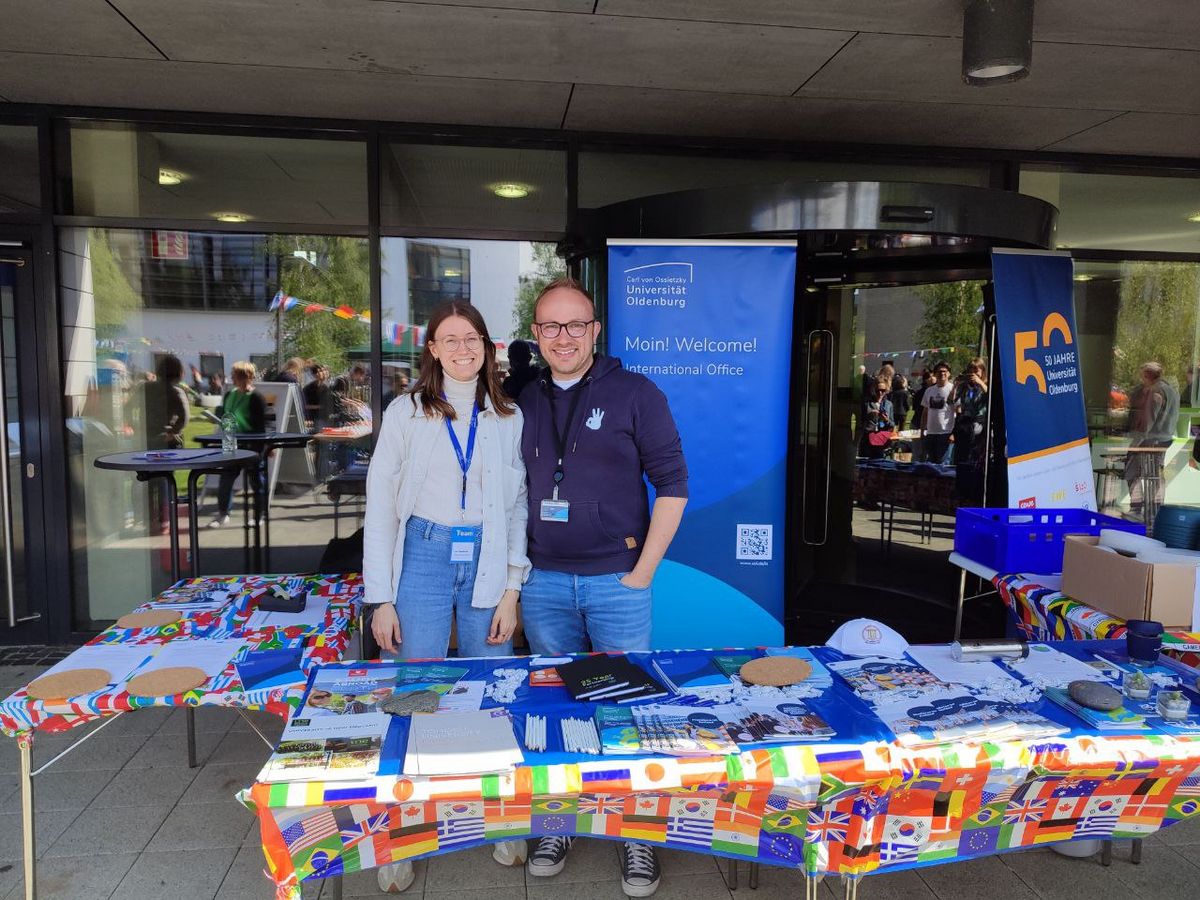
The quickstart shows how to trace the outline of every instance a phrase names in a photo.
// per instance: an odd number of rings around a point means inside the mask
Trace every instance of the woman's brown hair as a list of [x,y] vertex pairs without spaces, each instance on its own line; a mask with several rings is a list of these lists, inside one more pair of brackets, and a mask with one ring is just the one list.
[[436,339],[437,330],[446,319],[457,316],[467,320],[481,337],[484,353],[484,362],[479,374],[476,392],[476,404],[482,411],[485,398],[489,399],[494,410],[501,416],[509,416],[515,412],[515,406],[502,390],[499,370],[496,360],[496,348],[488,333],[487,327],[478,309],[467,303],[451,301],[436,308],[427,325],[425,341],[420,362],[420,376],[410,394],[414,406],[418,397],[427,416],[439,415],[450,420],[456,419],[455,410],[444,397],[444,374],[441,364],[433,355],[431,345]]

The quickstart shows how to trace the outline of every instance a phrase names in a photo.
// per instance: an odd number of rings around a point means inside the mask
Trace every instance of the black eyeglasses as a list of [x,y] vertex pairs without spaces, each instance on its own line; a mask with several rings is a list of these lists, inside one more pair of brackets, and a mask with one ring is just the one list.
[[577,338],[583,337],[587,332],[591,324],[595,324],[596,319],[586,321],[572,321],[567,323],[549,322],[535,324],[540,334],[544,337],[551,339],[558,337],[564,328],[570,337]]

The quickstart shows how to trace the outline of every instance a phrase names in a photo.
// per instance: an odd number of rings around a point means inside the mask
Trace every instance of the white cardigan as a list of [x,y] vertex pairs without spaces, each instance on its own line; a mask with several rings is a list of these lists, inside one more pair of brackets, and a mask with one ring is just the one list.
[[[435,448],[447,437],[442,417],[429,417],[411,394],[397,397],[385,411],[378,441],[368,468],[364,525],[364,603],[371,604],[395,602],[404,556],[405,525],[410,518]],[[484,507],[481,549],[471,606],[488,609],[496,606],[506,588],[509,565],[523,569],[523,579],[528,575],[526,473],[521,453],[522,415],[519,409],[511,416],[499,416],[487,399],[478,419],[476,458],[483,467],[481,475]]]

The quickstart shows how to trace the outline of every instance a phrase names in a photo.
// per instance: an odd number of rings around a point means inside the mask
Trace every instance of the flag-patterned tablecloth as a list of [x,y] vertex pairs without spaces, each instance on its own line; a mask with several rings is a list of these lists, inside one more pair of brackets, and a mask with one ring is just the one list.
[[[1124,638],[1126,629],[1125,620],[1091,607],[1056,590],[1039,584],[1021,575],[1000,573],[993,581],[1019,632],[1028,640],[1046,641],[1106,639]],[[1200,666],[1200,634],[1183,631],[1168,631],[1164,636],[1164,649],[1189,666]]]
[[523,766],[507,774],[479,776],[382,776],[363,782],[257,783],[238,796],[258,817],[269,870],[281,900],[299,898],[301,881],[356,872],[391,862],[446,853],[493,841],[552,834],[572,834],[633,841],[821,873],[857,876],[1004,852],[1060,841],[1145,835],[1200,813],[1200,741],[1154,734],[1104,737],[1087,734],[1069,714],[1059,710],[1060,721],[1076,722],[1072,736],[1042,741],[944,745],[917,751],[885,741],[777,746],[724,757],[676,758],[576,757],[562,764]]
[[[208,576],[181,580],[135,612],[150,610],[158,603],[177,601],[186,596],[216,590],[231,592],[231,602],[217,613],[192,612],[170,625],[143,629],[120,629],[113,625],[88,644],[153,645],[176,641],[244,639],[245,645],[222,672],[197,689],[172,696],[154,698],[132,697],[121,683],[63,702],[41,701],[29,698],[24,687],[0,703],[0,731],[21,741],[32,740],[34,731],[61,732],[108,715],[154,706],[225,706],[264,710],[287,718],[302,697],[305,685],[300,674],[294,684],[249,690],[244,689],[235,665],[248,651],[303,647],[301,668],[305,674],[315,664],[339,660],[346,650],[363,592],[361,575],[347,575],[278,575]],[[273,584],[303,578],[310,595],[328,599],[324,622],[317,626],[250,628],[245,627],[259,600]]]

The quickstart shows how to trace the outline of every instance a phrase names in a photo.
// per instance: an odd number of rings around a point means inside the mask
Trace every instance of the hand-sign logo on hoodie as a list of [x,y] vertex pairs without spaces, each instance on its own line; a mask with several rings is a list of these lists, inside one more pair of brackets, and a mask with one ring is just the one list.
[[593,408],[589,417],[585,422],[586,427],[594,431],[598,431],[601,427],[605,412],[599,408]]

